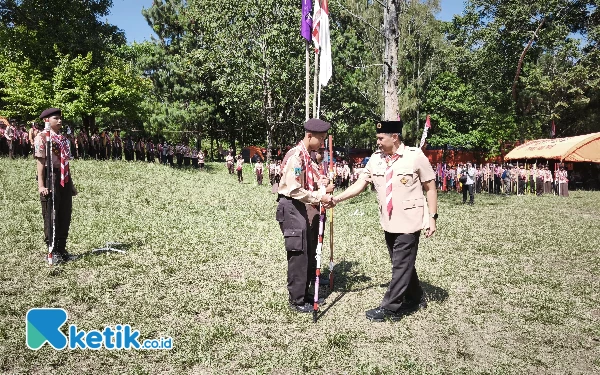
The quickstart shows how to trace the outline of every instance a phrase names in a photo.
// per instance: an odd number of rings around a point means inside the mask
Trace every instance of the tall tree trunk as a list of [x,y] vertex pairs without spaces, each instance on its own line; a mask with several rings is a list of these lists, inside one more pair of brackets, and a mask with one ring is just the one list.
[[86,130],[91,133],[92,129],[95,128],[95,115],[82,115],[82,122],[85,130]]
[[384,60],[384,120],[396,120],[399,114],[398,95],[398,41],[399,37],[398,24],[398,2],[401,0],[387,0],[387,6],[384,10],[384,35],[385,39]]
[[517,85],[521,71],[523,62],[526,54],[537,37],[539,32],[541,28],[544,24],[546,20],[546,17],[544,17],[539,24],[528,43],[524,48],[518,62],[515,77],[513,81],[512,90],[512,99],[516,104],[517,98]]
[[270,86],[270,74],[269,65],[267,61],[266,54],[266,45],[263,45],[263,61],[264,65],[263,80],[263,89],[264,111],[265,119],[267,126],[267,163],[270,163],[271,157],[271,151],[273,144],[273,133],[275,129],[275,125],[273,120],[272,111],[273,107],[272,98],[272,92]]

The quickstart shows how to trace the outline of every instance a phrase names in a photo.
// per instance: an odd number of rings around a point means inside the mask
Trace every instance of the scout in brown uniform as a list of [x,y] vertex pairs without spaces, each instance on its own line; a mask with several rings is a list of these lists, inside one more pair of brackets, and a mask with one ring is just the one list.
[[15,120],[11,120],[9,125],[6,129],[5,132],[5,136],[8,147],[8,153],[10,158],[13,159],[14,157],[15,142],[16,132],[16,122]]
[[204,169],[205,161],[205,154],[201,149],[198,154],[199,165],[200,169]]
[[549,168],[548,165],[545,165],[543,171],[543,190],[544,194],[552,194],[552,181],[553,183],[552,173]]
[[243,167],[244,161],[241,155],[239,155],[237,156],[236,165],[236,169],[238,178],[238,182],[241,183],[243,182]]
[[[66,139],[60,132],[62,126],[61,111],[55,108],[48,108],[40,116],[45,122],[49,122],[51,130],[52,150],[53,186],[46,186],[46,131],[38,133],[34,141],[35,150],[34,155],[37,161],[37,177],[44,222],[44,231],[46,244],[51,245],[54,237],[54,247],[53,252],[60,256],[62,261],[66,261],[71,258],[66,250],[66,244],[71,220],[72,206],[72,197],[78,194],[72,181],[68,166],[68,162],[71,158],[70,148]],[[55,214],[55,225],[53,229],[51,224],[53,207]],[[52,193],[50,189],[54,189],[54,202],[52,202]]]
[[529,169],[529,193],[534,194],[536,193],[535,186],[535,179],[536,171],[535,164],[530,164]]
[[233,156],[231,152],[229,152],[225,160],[226,160],[226,164],[229,174],[233,174],[234,166],[234,160]]
[[558,186],[558,192],[559,196],[569,197],[568,184],[568,175],[566,170],[565,169],[564,165],[561,165],[559,170],[557,173],[558,177],[556,179]]
[[310,157],[310,151],[318,150],[322,143],[331,124],[318,119],[310,119],[305,124],[305,137],[293,148],[286,153],[282,166],[281,179],[278,186],[278,205],[276,215],[276,219],[279,223],[285,242],[285,246],[287,253],[288,269],[287,276],[290,308],[296,312],[308,313],[313,311],[313,302],[308,294],[309,285],[315,273],[314,266],[311,270],[310,264],[316,249],[308,246],[309,232],[312,223],[309,223],[309,214],[307,210],[307,204],[314,205],[321,203],[328,204],[332,202],[330,194],[324,194],[315,188],[315,182],[319,184],[329,184],[327,179],[321,180],[314,170],[312,161]]
[[[427,306],[415,267],[420,231],[427,228],[426,237],[430,237],[436,230],[437,208],[437,194],[435,184],[435,174],[427,158],[419,148],[408,147],[403,144],[401,137],[402,121],[382,121],[377,124],[377,143],[380,149],[372,155],[356,183],[334,198],[334,204],[360,194],[370,181],[374,183],[379,203],[380,222],[385,232],[385,238],[392,265],[392,279],[380,306],[366,312],[366,317],[370,320],[380,322],[386,319],[399,320],[405,315]],[[427,202],[422,194],[424,189],[427,194]]]
[[258,160],[255,165],[254,167],[254,171],[256,175],[258,185],[262,185],[263,177],[263,164],[261,160]]

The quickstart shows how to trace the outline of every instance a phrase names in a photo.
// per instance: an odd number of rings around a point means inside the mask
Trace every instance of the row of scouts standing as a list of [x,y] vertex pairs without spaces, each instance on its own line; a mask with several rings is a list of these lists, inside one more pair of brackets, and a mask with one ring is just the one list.
[[465,202],[467,191],[471,198],[474,193],[487,192],[493,194],[517,195],[534,194],[540,196],[546,194],[553,194],[568,197],[569,193],[569,179],[568,172],[562,164],[557,166],[553,173],[548,165],[540,164],[521,165],[503,164],[489,164],[477,166],[466,162],[455,167],[451,165],[447,167],[438,163],[436,170],[436,183],[439,190],[446,191],[463,191],[463,202]]
[[[72,158],[89,158],[99,160],[116,160],[158,162],[166,165],[184,167],[204,168],[207,150],[200,151],[181,142],[176,144],[170,144],[166,141],[154,143],[153,139],[141,137],[134,141],[132,137],[128,136],[122,139],[120,135],[120,130],[111,131],[107,130],[101,131],[93,130],[91,135],[85,130],[78,131],[75,135],[68,126],[65,132],[60,133],[68,141],[71,152]],[[33,152],[32,148],[35,138],[41,131],[37,124],[32,123],[28,131],[24,125],[18,126],[15,120],[10,120],[9,125],[0,122],[0,155],[5,155],[11,158],[20,157],[26,158]]]

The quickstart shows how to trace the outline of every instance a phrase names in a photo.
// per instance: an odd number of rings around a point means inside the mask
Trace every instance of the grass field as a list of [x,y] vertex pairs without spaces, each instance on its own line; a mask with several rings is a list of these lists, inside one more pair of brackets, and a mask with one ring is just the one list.
[[[110,374],[114,373],[273,374],[323,373],[336,374],[457,374],[592,374],[600,372],[600,192],[571,192],[570,198],[522,196],[510,197],[476,195],[476,206],[462,206],[458,194],[440,194],[438,231],[432,239],[422,237],[416,266],[430,301],[429,308],[395,323],[371,323],[364,318],[365,310],[379,305],[391,275],[390,264],[378,220],[375,194],[368,192],[335,208],[336,284],[316,325],[309,316],[288,311],[284,241],[274,217],[276,202],[268,187],[255,185],[248,165],[242,185],[219,164],[211,164],[205,172],[172,169],[159,165],[118,162],[72,161],[72,174],[80,193],[75,199],[68,251],[82,256],[79,260],[58,266],[54,273],[45,263],[41,211],[34,175],[34,161],[0,159],[0,280],[0,373]],[[38,351],[27,350],[25,339],[25,315],[31,307],[62,307],[70,313],[66,326],[76,323],[79,329],[101,329],[107,325],[128,324],[141,331],[141,338],[172,337],[174,349],[167,351],[53,350],[47,344]],[[125,243],[127,254],[90,254],[90,250],[112,240]]]

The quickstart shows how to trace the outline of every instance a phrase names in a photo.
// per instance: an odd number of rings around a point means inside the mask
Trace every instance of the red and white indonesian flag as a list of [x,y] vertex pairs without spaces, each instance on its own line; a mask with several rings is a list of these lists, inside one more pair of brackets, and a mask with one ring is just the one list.
[[329,19],[328,0],[315,0],[313,19],[313,24],[312,39],[315,45],[315,50],[320,53],[319,72],[319,80],[321,86],[326,86],[332,75],[332,63],[330,39]]
[[430,119],[429,115],[427,115],[426,121],[422,136],[420,143],[419,148],[421,148],[424,146],[428,132],[428,131],[431,126]]

